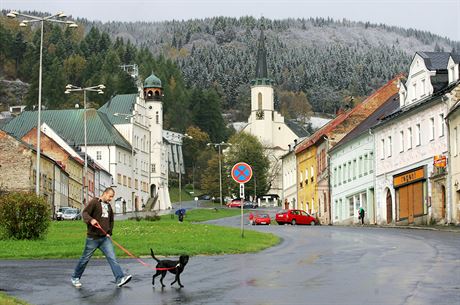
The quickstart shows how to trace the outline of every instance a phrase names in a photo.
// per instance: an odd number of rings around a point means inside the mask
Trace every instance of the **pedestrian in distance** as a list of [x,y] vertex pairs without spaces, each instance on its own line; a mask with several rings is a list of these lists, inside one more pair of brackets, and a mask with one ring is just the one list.
[[364,221],[365,209],[364,211],[363,207],[360,207],[358,211],[359,215],[359,220],[361,220],[361,224],[364,225]]
[[116,192],[110,187],[105,189],[102,195],[98,198],[93,198],[84,209],[82,213],[83,220],[87,225],[87,236],[84,249],[81,257],[73,273],[71,280],[73,286],[78,288],[82,286],[80,279],[90,259],[96,250],[99,249],[103,252],[112,270],[117,287],[121,287],[130,281],[132,277],[131,275],[125,275],[116,258],[111,238],[114,225],[114,214],[110,204]]
[[254,224],[254,214],[251,212],[250,211],[249,218],[249,224],[252,225]]

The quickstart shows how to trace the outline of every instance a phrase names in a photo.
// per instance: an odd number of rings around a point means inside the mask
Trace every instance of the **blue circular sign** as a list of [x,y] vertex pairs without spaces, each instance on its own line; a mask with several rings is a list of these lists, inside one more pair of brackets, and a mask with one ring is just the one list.
[[253,174],[251,166],[244,162],[240,162],[236,164],[232,168],[231,172],[232,178],[238,183],[242,184],[246,183],[252,178],[252,174]]

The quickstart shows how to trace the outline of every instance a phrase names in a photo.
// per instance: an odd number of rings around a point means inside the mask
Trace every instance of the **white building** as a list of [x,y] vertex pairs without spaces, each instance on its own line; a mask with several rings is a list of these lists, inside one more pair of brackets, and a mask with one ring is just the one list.
[[449,200],[446,193],[446,182],[447,171],[443,168],[437,168],[433,166],[435,156],[447,156],[447,132],[444,119],[448,111],[446,94],[452,90],[452,85],[448,84],[447,64],[451,53],[439,52],[417,52],[412,60],[407,81],[400,84],[399,95],[400,104],[398,110],[384,118],[373,130],[375,137],[375,151],[376,164],[375,168],[376,182],[375,190],[377,206],[377,222],[381,224],[391,223],[402,224],[414,224],[444,223],[446,219]]
[[269,180],[272,180],[271,185],[270,194],[275,194],[281,197],[283,190],[281,164],[281,158],[288,150],[288,145],[300,137],[306,136],[307,132],[301,127],[295,124],[295,122],[285,120],[279,112],[274,109],[274,95],[273,82],[268,76],[264,33],[261,30],[260,41],[259,39],[256,72],[256,78],[251,81],[251,113],[248,122],[243,131],[256,136],[265,148],[270,162],[270,169]]
[[[298,203],[297,194],[297,165],[295,151],[295,147],[297,144],[297,140],[294,140],[294,142],[288,145],[288,152],[281,157],[282,161],[283,192],[282,196],[284,199],[282,205],[283,209],[297,209],[297,201]],[[288,204],[286,207],[286,201]],[[300,138],[299,142],[302,140]]]

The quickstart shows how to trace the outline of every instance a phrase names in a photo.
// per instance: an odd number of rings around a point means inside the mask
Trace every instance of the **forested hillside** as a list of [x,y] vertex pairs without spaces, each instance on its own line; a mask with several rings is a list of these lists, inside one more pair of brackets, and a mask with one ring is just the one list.
[[338,21],[320,18],[275,20],[246,17],[238,18],[216,17],[214,18],[164,22],[137,22],[133,23],[119,22],[102,23],[79,20],[89,27],[96,26],[113,37],[119,37],[130,41],[136,45],[148,48],[155,55],[163,55],[177,62],[182,72],[187,85],[205,88],[214,87],[222,95],[224,109],[247,109],[249,94],[249,80],[254,77],[256,48],[261,26],[265,29],[269,74],[274,79],[280,90],[305,92],[310,103],[315,111],[333,112],[349,96],[365,96],[399,73],[406,72],[411,58],[416,51],[424,51],[460,49],[460,44],[424,31],[342,20]]

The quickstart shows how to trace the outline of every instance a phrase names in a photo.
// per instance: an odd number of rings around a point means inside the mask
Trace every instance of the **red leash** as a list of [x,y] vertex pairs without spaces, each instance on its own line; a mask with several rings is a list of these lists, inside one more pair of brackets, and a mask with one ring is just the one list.
[[156,268],[137,257],[130,252],[129,251],[114,240],[112,238],[99,224],[98,222],[95,226],[94,224],[95,227],[99,229],[116,245],[123,251],[131,257],[135,259],[141,264],[146,267],[148,267],[154,270],[166,271],[169,270],[175,269],[178,267],[164,268]]

